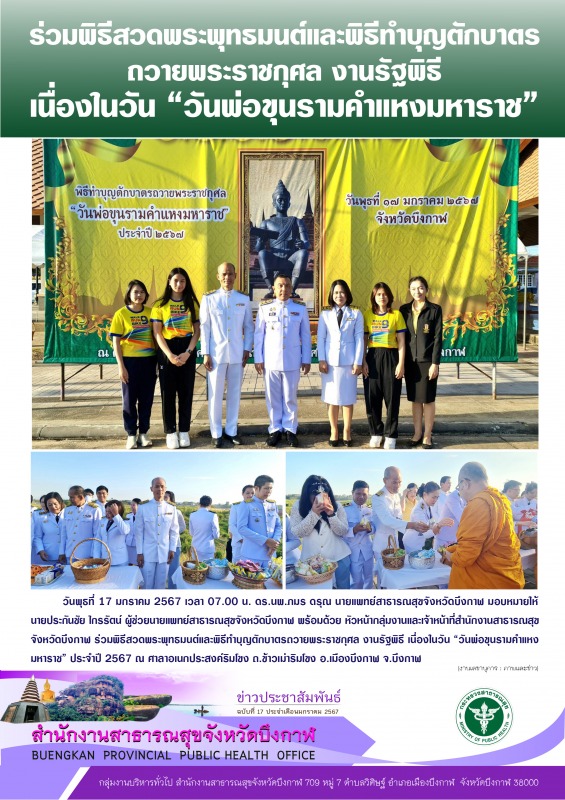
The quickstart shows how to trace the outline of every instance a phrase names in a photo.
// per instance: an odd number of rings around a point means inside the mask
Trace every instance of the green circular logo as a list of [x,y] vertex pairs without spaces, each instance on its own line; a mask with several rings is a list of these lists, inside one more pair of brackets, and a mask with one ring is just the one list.
[[501,740],[508,732],[512,723],[512,709],[507,699],[499,692],[493,689],[479,688],[466,694],[458,704],[456,716],[457,726],[461,734],[469,741],[478,745],[492,745]]

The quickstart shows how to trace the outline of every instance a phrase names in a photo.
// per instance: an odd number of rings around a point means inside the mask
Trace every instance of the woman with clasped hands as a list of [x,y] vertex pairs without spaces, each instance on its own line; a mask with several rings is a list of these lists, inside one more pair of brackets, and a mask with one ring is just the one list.
[[295,502],[291,510],[291,524],[293,534],[302,540],[301,560],[305,561],[312,556],[321,555],[327,560],[337,562],[337,569],[335,573],[336,587],[342,589],[350,589],[350,549],[344,538],[348,532],[348,523],[346,514],[341,504],[336,501],[331,487],[324,477],[311,474],[304,483],[299,500]]

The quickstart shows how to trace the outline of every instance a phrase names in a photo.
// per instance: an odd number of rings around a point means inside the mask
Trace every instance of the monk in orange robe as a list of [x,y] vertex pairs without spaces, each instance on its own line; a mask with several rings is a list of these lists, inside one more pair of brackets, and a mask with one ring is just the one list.
[[443,562],[452,566],[448,589],[521,589],[525,586],[520,554],[520,544],[515,532],[510,502],[497,490],[488,486],[488,478],[485,468],[477,462],[469,462],[461,468],[457,489],[461,497],[467,501],[457,532],[457,544],[449,546],[443,554]]

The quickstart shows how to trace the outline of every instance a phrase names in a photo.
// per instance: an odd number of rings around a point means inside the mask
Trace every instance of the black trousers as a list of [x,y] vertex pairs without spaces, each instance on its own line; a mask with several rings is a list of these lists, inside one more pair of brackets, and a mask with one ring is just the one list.
[[[160,388],[161,392],[163,423],[165,434],[178,432],[188,432],[190,427],[196,366],[196,347],[187,362],[183,366],[179,367],[172,364],[160,349],[158,355]],[[184,353],[188,349],[192,336],[174,338],[167,341],[170,351],[176,355]],[[178,429],[177,425],[176,402],[178,395]]]
[[139,433],[147,433],[150,426],[150,419],[153,402],[157,376],[156,371],[156,365],[157,361],[155,356],[139,357],[124,357],[124,364],[128,373],[128,384],[122,383],[123,415],[124,427],[128,435],[136,435],[139,428]]
[[[398,421],[402,384],[402,380],[395,378],[395,370],[398,364],[398,350],[394,348],[369,348],[367,354],[367,362],[369,370],[369,376],[363,380],[366,410],[371,436],[383,436],[394,439],[398,438]],[[385,422],[382,421],[382,407],[384,401],[387,413]]]

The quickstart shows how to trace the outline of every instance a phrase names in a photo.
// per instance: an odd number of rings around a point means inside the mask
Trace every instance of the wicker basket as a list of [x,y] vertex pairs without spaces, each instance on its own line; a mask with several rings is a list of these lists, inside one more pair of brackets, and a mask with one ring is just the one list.
[[[111,553],[106,543],[100,539],[94,537],[90,537],[77,543],[73,549],[69,561],[75,580],[80,583],[87,584],[91,584],[100,582],[104,580],[107,574],[111,564]],[[73,563],[72,559],[77,548],[86,541],[97,541],[104,545],[108,554],[108,558],[88,558],[78,559]]]
[[417,557],[416,554],[421,551],[417,550],[412,552],[408,555],[409,566],[415,569],[430,569],[434,567],[436,562],[436,551],[432,549],[428,551],[430,555],[426,557]]
[[[199,563],[198,555],[194,547],[192,545],[189,550],[187,560],[181,564],[184,581],[196,585],[204,583],[209,571],[208,564],[203,568],[198,567]],[[187,564],[194,564],[194,568],[188,568]]]
[[398,570],[404,568],[405,556],[406,555],[396,556],[394,554],[398,548],[396,546],[394,537],[391,535],[388,536],[388,547],[382,550],[381,554],[384,568],[392,570]]
[[266,590],[265,581],[267,579],[260,580],[249,578],[232,572],[233,578],[233,584],[237,587],[241,589],[256,590]]
[[266,589],[265,581],[271,577],[270,571],[264,570],[263,571],[266,577],[262,579],[251,578],[237,573],[233,568],[234,564],[230,564],[229,569],[233,577],[233,584],[237,587],[243,589],[258,590]]
[[207,577],[213,580],[223,580],[227,575],[229,571],[227,560],[225,565],[219,565],[211,563],[212,559],[205,562],[208,566],[208,573]]
[[320,584],[332,579],[333,575],[336,570],[338,566],[336,562],[332,562],[332,566],[328,570],[327,572],[313,575],[302,575],[297,572],[297,576],[303,579],[307,584],[313,585]]

